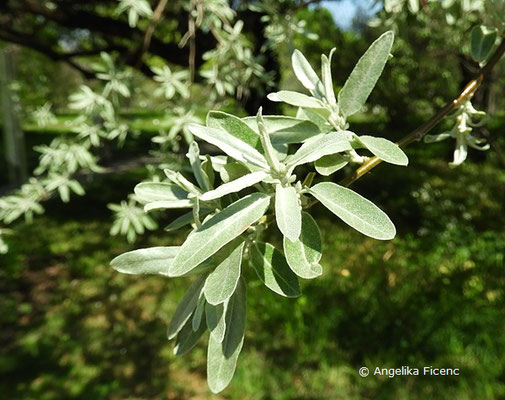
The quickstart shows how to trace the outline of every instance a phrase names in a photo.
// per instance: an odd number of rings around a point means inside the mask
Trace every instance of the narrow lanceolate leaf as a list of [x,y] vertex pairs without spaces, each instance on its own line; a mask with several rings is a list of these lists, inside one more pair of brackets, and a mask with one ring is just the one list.
[[322,268],[319,264],[322,254],[321,234],[316,222],[309,214],[304,212],[302,215],[302,226],[300,238],[296,241],[292,242],[285,238],[283,243],[285,256],[288,264],[292,271],[296,273],[300,277],[306,279],[312,279],[322,274]]
[[323,86],[319,78],[314,70],[303,54],[297,49],[292,53],[292,65],[295,75],[305,88],[309,90],[313,96],[322,100],[324,91]]
[[268,207],[270,200],[270,196],[259,193],[254,193],[235,202],[203,223],[199,228],[190,235],[181,247],[170,268],[169,273],[174,276],[178,276],[183,275],[190,271],[215,253],[229,242],[238,236],[243,232],[252,224],[262,217]]
[[344,157],[339,154],[331,154],[333,155],[328,155],[321,158],[315,162],[315,168],[318,173],[324,176],[328,176],[341,169],[347,165],[348,161]]
[[188,320],[185,324],[181,330],[177,335],[174,350],[174,355],[183,355],[190,351],[197,343],[198,341],[205,332],[207,328],[206,324],[201,323],[195,332],[192,327],[192,321]]
[[365,103],[368,97],[375,86],[377,81],[381,75],[390,53],[394,38],[394,34],[391,30],[382,35],[374,42],[360,59],[338,95],[338,102],[340,110],[344,117],[354,114],[359,111]]
[[156,201],[178,202],[182,200],[187,200],[188,193],[178,186],[170,183],[154,182],[144,182],[136,185],[134,191],[138,199],[143,203],[158,202]]
[[471,53],[474,60],[478,62],[482,62],[486,60],[489,55],[495,44],[498,32],[496,28],[490,28],[482,25],[473,27],[471,34]]
[[237,360],[243,345],[245,328],[245,307],[246,297],[245,286],[242,280],[240,280],[234,295],[230,298],[226,313],[226,331],[224,339],[221,343],[211,334],[209,338],[207,361],[207,378],[210,389],[214,393],[219,393],[227,387],[233,377],[235,371]]
[[205,308],[205,313],[207,326],[211,334],[217,342],[221,343],[224,339],[225,334],[226,330],[226,322],[225,315],[228,302],[225,302],[217,305],[213,305],[207,302]]
[[192,134],[218,147],[229,156],[243,163],[249,163],[268,170],[268,165],[263,155],[254,148],[240,139],[223,130],[216,129],[196,124],[190,124],[188,128]]
[[196,308],[198,301],[202,292],[204,283],[207,275],[202,275],[193,282],[177,307],[167,330],[167,335],[169,340],[175,337],[179,331],[183,328],[184,324],[189,320],[193,312]]
[[326,207],[346,223],[358,231],[373,238],[381,240],[388,240],[394,238],[396,230],[392,222],[386,214],[371,202],[355,192],[349,189],[333,183],[325,182],[317,184],[310,189],[310,193]]
[[288,265],[285,258],[282,253],[269,243],[258,242],[252,245],[250,249],[250,262],[260,278],[266,286],[279,295],[287,297],[297,297],[301,295],[298,279]]
[[175,201],[171,200],[167,201],[156,201],[148,203],[144,206],[144,211],[147,212],[158,210],[168,209],[187,208],[193,208],[193,202],[188,199],[184,200],[179,200]]
[[321,57],[322,64],[321,62],[322,76],[325,96],[328,101],[330,105],[336,105],[336,100],[334,92],[331,71],[331,62],[332,56],[336,49],[334,47],[330,52],[329,57],[323,54]]
[[246,143],[257,150],[261,153],[263,152],[258,131],[253,129],[241,119],[233,115],[224,112],[216,111],[210,111],[207,115],[207,119],[206,123],[208,127],[219,129],[225,131]]
[[257,172],[250,173],[232,181],[228,182],[213,190],[205,193],[200,197],[200,201],[208,201],[220,198],[230,193],[234,193],[258,183],[268,176],[268,173],[264,171],[255,171]]
[[[272,116],[264,116],[264,126],[269,135],[273,145],[280,144],[300,143],[320,133],[320,130],[317,125],[307,120],[284,116],[270,115]],[[241,120],[256,132],[259,132],[256,120],[256,117],[246,117]]]
[[291,186],[284,187],[280,184],[276,185],[275,208],[275,212],[277,225],[281,233],[291,241],[297,240],[300,235],[301,229],[301,212],[298,195],[295,188]]
[[305,143],[291,156],[286,159],[286,163],[289,168],[293,168],[299,165],[315,161],[324,156],[352,149],[350,142],[350,132],[344,131],[337,132],[332,132],[313,139]]
[[202,318],[205,308],[206,300],[205,302],[205,297],[202,290],[202,292],[198,300],[196,309],[195,310],[191,323],[192,323],[192,330],[196,332],[199,328],[201,324]]
[[238,246],[237,246],[225,260],[219,264],[213,272],[207,277],[204,287],[204,291],[205,297],[208,303],[215,305],[222,303],[232,296],[234,292],[240,277],[242,258],[245,243],[243,242]]
[[176,246],[169,247],[155,247],[131,251],[123,254],[115,258],[111,261],[111,266],[117,271],[128,274],[159,274],[169,276],[169,268],[180,247]]
[[408,158],[401,148],[396,144],[383,138],[368,136],[360,136],[356,139],[366,148],[376,156],[382,160],[389,163],[404,166],[408,165]]
[[293,106],[310,108],[319,109],[325,108],[322,102],[313,97],[308,96],[297,92],[291,91],[287,91],[283,90],[275,93],[271,93],[266,97],[270,100],[276,102],[284,102]]
[[241,347],[244,338],[246,318],[246,288],[244,280],[240,278],[234,293],[227,302],[225,318],[226,320],[226,330],[224,339],[222,343],[224,356],[230,358],[237,348]]
[[211,189],[210,181],[208,175],[203,170],[200,158],[200,153],[198,145],[196,141],[193,141],[190,145],[188,151],[187,156],[190,162],[192,169],[194,175],[201,189],[207,191]]

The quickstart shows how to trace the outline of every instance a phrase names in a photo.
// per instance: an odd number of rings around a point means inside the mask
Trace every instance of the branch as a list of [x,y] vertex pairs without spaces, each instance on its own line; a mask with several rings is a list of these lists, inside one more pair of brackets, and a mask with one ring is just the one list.
[[95,76],[93,72],[86,69],[73,60],[68,56],[62,53],[58,53],[50,47],[38,42],[31,40],[30,36],[23,34],[24,33],[8,30],[0,30],[0,39],[26,47],[30,48],[46,56],[55,61],[64,61],[83,74],[85,78],[89,79]]
[[[457,98],[448,103],[429,120],[398,141],[397,144],[401,147],[407,146],[415,141],[419,141],[451,112],[465,101],[472,97],[473,95],[501,58],[505,52],[505,38],[502,41],[485,66],[481,68],[477,76],[466,85]],[[372,157],[351,174],[339,182],[341,186],[349,186],[374,168],[383,161],[375,156]]]
[[[6,7],[5,12],[17,16],[22,16],[27,13],[37,16],[42,16],[48,20],[53,22],[60,26],[73,30],[78,28],[87,29],[94,33],[100,33],[103,39],[110,43],[108,38],[112,38],[116,41],[132,40],[133,42],[140,41],[145,36],[145,32],[137,28],[132,28],[125,22],[121,20],[97,14],[84,8],[80,9],[75,7],[71,4],[59,3],[59,7],[54,10],[42,6],[35,0],[23,0],[14,7]],[[187,58],[187,54],[185,50],[181,49],[174,43],[168,43],[153,37],[150,41],[150,49],[152,53],[178,65],[185,65]],[[137,60],[133,51],[126,51],[123,55],[129,65],[135,66]]]
[[166,7],[168,0],[160,0],[155,10],[145,34],[142,46],[140,50],[138,58],[137,65],[141,63],[143,56],[148,50],[151,43],[152,37],[157,24],[159,21]]

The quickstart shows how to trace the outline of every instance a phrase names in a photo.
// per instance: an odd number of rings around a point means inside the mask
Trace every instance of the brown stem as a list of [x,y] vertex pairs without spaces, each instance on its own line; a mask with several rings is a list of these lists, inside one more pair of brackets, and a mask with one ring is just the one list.
[[[505,52],[505,38],[492,55],[486,65],[482,67],[476,77],[470,81],[456,98],[448,103],[429,120],[398,141],[397,144],[401,147],[407,146],[415,141],[419,141],[451,112],[465,101],[473,96],[475,92],[479,87],[485,78],[492,70],[501,58]],[[348,176],[339,182],[343,186],[349,186],[374,168],[383,161],[374,156],[372,157]]]
[[159,21],[168,2],[168,0],[160,0],[154,12],[149,25],[146,31],[143,42],[141,50],[138,57],[137,66],[139,66],[142,62],[143,55],[148,51],[156,26]]

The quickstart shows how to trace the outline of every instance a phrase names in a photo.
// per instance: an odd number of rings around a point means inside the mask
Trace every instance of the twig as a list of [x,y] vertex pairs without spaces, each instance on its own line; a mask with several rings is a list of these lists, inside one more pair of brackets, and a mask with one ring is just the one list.
[[137,68],[142,63],[142,59],[144,54],[148,51],[156,26],[160,19],[169,0],[160,0],[154,12],[149,25],[146,31],[143,42],[142,47],[139,54],[137,62]]
[[[449,102],[428,121],[398,141],[397,144],[401,147],[407,146],[415,141],[419,141],[451,112],[465,101],[473,96],[473,95],[501,58],[505,52],[505,38],[502,41],[490,58],[486,65],[480,70],[476,77],[469,82],[461,92],[457,98]],[[354,182],[370,171],[383,161],[375,156],[372,157],[348,176],[339,182],[341,186],[349,186]]]

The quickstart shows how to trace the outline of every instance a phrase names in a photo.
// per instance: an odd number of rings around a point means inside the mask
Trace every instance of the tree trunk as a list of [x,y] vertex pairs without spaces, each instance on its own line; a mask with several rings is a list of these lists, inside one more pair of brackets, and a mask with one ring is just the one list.
[[7,164],[9,180],[12,185],[20,186],[27,178],[27,168],[25,148],[24,135],[20,127],[16,111],[16,104],[11,86],[15,77],[14,48],[8,47],[0,52],[0,88],[2,108],[4,142],[5,152],[5,157]]

